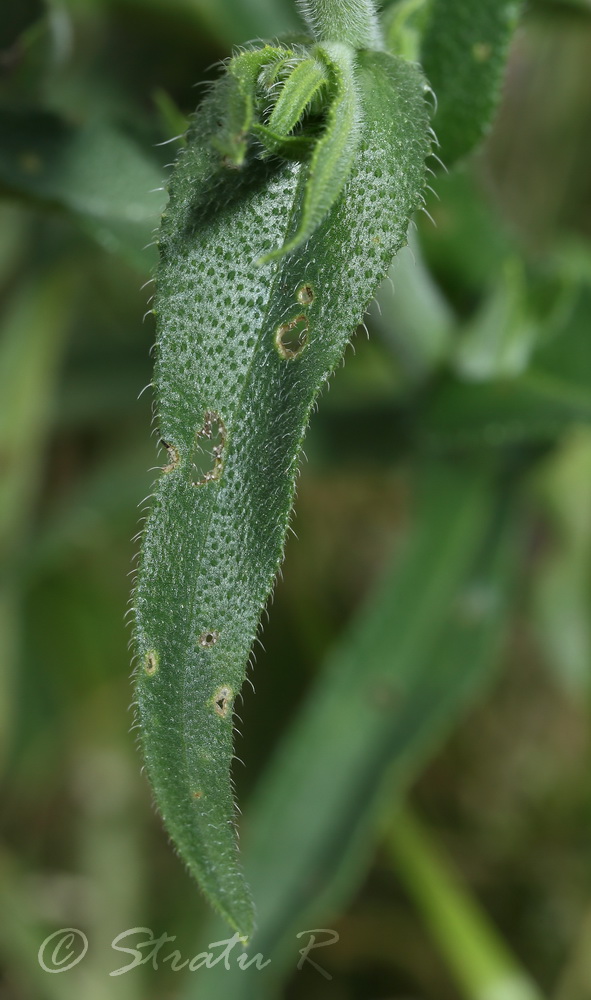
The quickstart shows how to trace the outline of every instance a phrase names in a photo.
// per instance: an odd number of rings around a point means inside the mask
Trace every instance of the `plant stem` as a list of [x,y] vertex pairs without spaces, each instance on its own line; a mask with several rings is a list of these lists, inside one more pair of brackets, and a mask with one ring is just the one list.
[[572,953],[567,960],[553,995],[554,1000],[584,1000],[588,996],[589,984],[591,980],[591,906],[589,906],[581,921],[580,927],[573,945]]
[[454,976],[465,1000],[542,1000],[542,995],[501,939],[474,897],[461,884],[453,870],[442,856],[418,821],[407,808],[400,808],[391,819],[387,837],[387,847],[399,875]]
[[1,317],[2,339],[0,343],[0,439],[2,443],[3,475],[0,484],[0,550],[3,568],[0,578],[0,661],[2,665],[0,689],[0,770],[4,765],[9,750],[14,709],[14,689],[20,639],[20,565],[43,463],[45,440],[49,429],[51,404],[64,351],[72,309],[75,280],[63,264],[41,277],[35,276],[18,287]]
[[345,43],[355,48],[365,48],[382,49],[383,45],[374,0],[297,0],[303,16],[317,40],[323,42],[329,41]]

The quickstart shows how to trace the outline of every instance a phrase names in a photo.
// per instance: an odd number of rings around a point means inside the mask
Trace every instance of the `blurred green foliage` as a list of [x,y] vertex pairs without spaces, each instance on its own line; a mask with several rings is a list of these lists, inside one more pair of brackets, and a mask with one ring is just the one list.
[[[7,0],[0,23],[0,546],[0,710],[3,822],[1,857],[3,998],[271,997],[440,999],[533,998],[587,1000],[591,994],[591,885],[589,763],[589,694],[591,583],[591,11],[587,2],[532,2],[513,41],[500,113],[483,149],[434,181],[427,209],[394,267],[350,353],[322,399],[307,438],[292,538],[252,677],[258,693],[245,690],[235,781],[245,810],[242,845],[260,910],[260,950],[273,961],[264,974],[216,969],[175,973],[165,960],[110,978],[130,957],[114,952],[110,942],[126,928],[143,927],[178,938],[166,946],[190,957],[227,934],[215,923],[168,845],[153,810],[133,738],[125,611],[141,506],[160,458],[150,433],[151,319],[152,234],[164,202],[163,186],[187,116],[232,44],[297,27],[290,0]],[[60,927],[80,927],[91,943],[84,961],[60,977],[43,972],[36,954],[45,937]],[[299,930],[334,927],[341,941],[314,954],[332,980],[308,964],[298,971]],[[423,816],[427,832],[400,800],[404,793]]]

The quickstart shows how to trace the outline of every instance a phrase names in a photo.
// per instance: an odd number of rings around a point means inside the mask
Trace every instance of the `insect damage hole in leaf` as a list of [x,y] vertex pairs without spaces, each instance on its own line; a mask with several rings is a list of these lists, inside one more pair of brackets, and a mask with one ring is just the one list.
[[158,653],[154,650],[149,650],[146,654],[144,660],[144,667],[145,673],[149,676],[153,676],[158,671],[159,665],[159,658]]
[[281,357],[287,360],[292,360],[298,357],[306,345],[308,340],[309,327],[308,319],[305,315],[301,314],[290,321],[279,326],[276,331],[275,338],[275,343]]
[[213,699],[214,708],[217,714],[224,718],[227,715],[233,693],[232,689],[227,686],[221,686],[215,693]]
[[163,439],[161,439],[160,444],[166,449],[168,457],[168,461],[167,465],[163,467],[162,472],[165,473],[169,473],[175,470],[180,465],[180,457],[178,449],[172,444],[167,442]]
[[226,435],[225,425],[220,415],[212,411],[206,411],[202,427],[195,433],[195,444],[191,455],[192,481],[195,486],[203,485],[220,477],[223,463],[223,451]]
[[311,285],[305,284],[298,289],[297,296],[297,301],[302,305],[311,305],[315,297],[314,291]]
[[219,632],[213,630],[209,630],[204,632],[199,636],[198,641],[198,645],[203,648],[210,648],[215,645],[219,638]]

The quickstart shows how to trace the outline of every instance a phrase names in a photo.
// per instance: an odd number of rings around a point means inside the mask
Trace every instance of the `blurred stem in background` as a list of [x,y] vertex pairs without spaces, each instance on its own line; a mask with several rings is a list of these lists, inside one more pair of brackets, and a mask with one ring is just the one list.
[[[212,36],[222,41],[224,45],[239,44],[259,37],[264,30],[264,37],[269,38],[290,32],[302,31],[302,24],[295,10],[295,4],[288,0],[218,0],[214,3],[209,0],[167,0],[167,11],[172,18],[178,18],[200,27],[205,26]],[[127,7],[139,13],[152,9],[158,14],[162,8],[162,0],[112,0],[122,7]]]
[[466,890],[425,829],[408,806],[402,806],[391,813],[386,842],[395,870],[429,930],[436,945],[449,965],[465,1000],[542,1000],[542,994],[517,962],[473,896]]
[[77,276],[67,261],[62,261],[58,266],[28,279],[17,286],[3,312],[0,346],[0,431],[2,476],[0,480],[0,558],[2,567],[0,583],[0,657],[2,665],[0,699],[0,763],[3,764],[10,744],[12,723],[15,717],[15,666],[19,658],[19,641],[22,624],[21,601],[23,549],[46,459],[45,449],[50,423],[57,380],[67,341],[69,326],[76,298]]
[[570,954],[558,982],[556,990],[553,996],[553,1000],[587,1000],[591,978],[591,902],[584,915]]
[[16,987],[23,994],[43,1000],[76,1000],[80,996],[78,984],[46,973],[34,958],[45,935],[43,925],[39,918],[37,904],[25,889],[28,873],[15,857],[3,851],[0,855],[0,878],[2,886],[2,903],[4,912],[10,914],[10,920],[3,920],[0,929],[0,954],[6,971],[5,975],[8,982]]

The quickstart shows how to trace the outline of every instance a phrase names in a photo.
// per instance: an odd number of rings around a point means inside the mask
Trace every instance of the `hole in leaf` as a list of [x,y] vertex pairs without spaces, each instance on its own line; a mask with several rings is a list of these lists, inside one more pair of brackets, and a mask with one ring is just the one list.
[[217,714],[224,718],[227,715],[232,695],[233,694],[232,689],[226,686],[221,686],[215,693],[213,699],[214,708]]
[[195,443],[191,457],[192,475],[193,485],[203,485],[220,477],[223,463],[223,450],[226,434],[225,426],[220,416],[211,410],[204,414],[204,422],[202,428],[196,432]]
[[281,325],[276,331],[275,338],[275,343],[280,354],[284,359],[289,360],[295,359],[303,350],[307,342],[309,329],[307,316],[299,315],[289,322]]
[[166,449],[168,456],[168,464],[162,468],[162,473],[169,473],[179,466],[180,456],[176,447],[162,439],[159,441]]
[[150,650],[145,654],[144,663],[144,668],[145,672],[148,676],[152,676],[158,671],[159,663],[159,658],[158,653],[154,650]]
[[297,294],[297,298],[298,302],[302,305],[309,305],[313,302],[315,297],[313,288],[309,284],[305,284],[299,288]]
[[213,630],[209,630],[204,632],[199,636],[198,641],[199,646],[206,648],[211,648],[218,641],[219,637],[219,632]]

